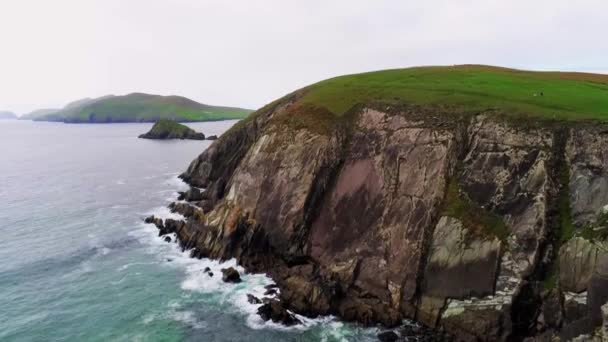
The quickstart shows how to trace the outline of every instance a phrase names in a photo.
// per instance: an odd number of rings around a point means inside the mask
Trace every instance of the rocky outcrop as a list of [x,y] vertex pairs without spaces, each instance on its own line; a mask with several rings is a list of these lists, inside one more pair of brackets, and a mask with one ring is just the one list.
[[180,139],[203,140],[205,139],[205,134],[197,132],[190,128],[186,126],[171,120],[166,119],[162,119],[157,121],[153,126],[150,131],[146,133],[139,136],[139,138],[164,140],[167,139]]
[[241,281],[240,275],[237,270],[232,267],[229,268],[221,269],[222,275],[222,279],[224,282],[233,283],[240,283]]
[[266,321],[270,320],[276,323],[280,323],[289,326],[295,325],[301,322],[283,306],[282,303],[276,300],[270,300],[269,302],[264,304],[258,308],[258,314]]
[[296,313],[311,316],[333,314],[345,319],[368,324],[382,323],[390,328],[408,317],[464,341],[520,340],[536,336],[563,338],[588,333],[601,324],[601,305],[606,302],[606,266],[602,235],[594,233],[603,207],[608,201],[608,159],[601,125],[546,123],[527,120],[515,123],[492,112],[473,115],[429,107],[372,105],[357,107],[337,118],[322,109],[293,104],[300,95],[296,93],[261,110],[226,133],[191,163],[182,178],[194,187],[173,208],[188,218],[180,224],[164,224],[194,256],[222,259],[235,258],[250,272],[267,271],[279,285],[281,306]]

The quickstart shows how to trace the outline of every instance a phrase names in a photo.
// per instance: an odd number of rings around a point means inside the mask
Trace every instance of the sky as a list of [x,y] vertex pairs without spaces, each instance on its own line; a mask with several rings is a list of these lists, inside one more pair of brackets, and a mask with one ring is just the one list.
[[0,108],[22,114],[38,108],[57,108],[80,98],[137,92],[167,95],[182,95],[206,104],[238,106],[255,109],[298,88],[337,75],[383,69],[422,65],[487,64],[536,70],[563,70],[608,73],[608,44],[606,22],[608,0],[415,0],[62,0],[0,0]]

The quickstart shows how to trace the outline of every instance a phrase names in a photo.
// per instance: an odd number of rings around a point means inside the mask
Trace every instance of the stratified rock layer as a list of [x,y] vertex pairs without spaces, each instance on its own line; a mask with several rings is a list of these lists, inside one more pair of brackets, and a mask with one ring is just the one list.
[[183,247],[192,250],[193,256],[223,259],[236,258],[247,270],[268,272],[278,283],[283,306],[303,315],[335,314],[344,319],[369,324],[397,325],[402,318],[412,318],[464,341],[520,340],[532,336],[556,338],[586,334],[602,323],[601,307],[608,299],[605,243],[578,237],[565,239],[564,222],[571,218],[574,235],[596,219],[608,202],[608,140],[601,126],[509,121],[492,112],[475,115],[444,112],[440,109],[416,107],[360,106],[332,122],[322,110],[309,108],[315,121],[294,124],[291,120],[308,112],[293,105],[296,94],[259,111],[255,116],[231,129],[196,159],[181,177],[194,187],[205,188],[203,192],[194,189],[181,197],[191,202],[172,206],[188,218],[181,224],[165,223],[164,229],[176,234]]

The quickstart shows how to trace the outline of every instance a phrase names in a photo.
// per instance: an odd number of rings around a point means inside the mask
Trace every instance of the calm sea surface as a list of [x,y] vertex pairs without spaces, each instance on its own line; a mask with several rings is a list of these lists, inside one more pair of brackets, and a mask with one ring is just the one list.
[[[243,283],[236,285],[221,283],[219,269],[235,262],[220,264],[214,261],[190,259],[173,244],[166,243],[159,238],[155,228],[142,222],[142,218],[150,214],[170,216],[166,206],[185,185],[176,176],[211,143],[206,141],[154,141],[135,138],[150,128],[152,124],[77,125],[8,120],[0,121],[0,341],[367,341],[375,341],[377,331],[339,322],[329,317],[315,320],[304,319],[306,324],[292,328],[262,322],[255,313],[257,307],[246,302],[246,293],[261,295],[271,280],[263,275],[245,275]],[[219,122],[187,124],[193,128],[206,134],[221,134],[236,121]],[[203,273],[204,267],[210,267],[216,275],[212,279]]]

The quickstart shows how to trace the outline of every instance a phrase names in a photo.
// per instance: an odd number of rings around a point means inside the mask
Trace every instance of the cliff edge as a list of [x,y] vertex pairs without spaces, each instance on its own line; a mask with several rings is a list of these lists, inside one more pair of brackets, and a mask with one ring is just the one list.
[[[172,208],[187,218],[173,223],[162,232],[176,234],[183,248],[190,249],[193,256],[222,259],[235,258],[250,272],[268,272],[280,286],[280,298],[289,309],[309,316],[333,314],[347,320],[370,324],[397,325],[404,318],[413,319],[462,341],[570,339],[583,334],[592,334],[602,326],[602,307],[608,300],[608,125],[599,121],[608,108],[584,102],[582,95],[573,93],[569,100],[555,97],[572,87],[591,85],[586,98],[608,95],[608,83],[603,75],[536,73],[476,66],[442,68],[443,77],[433,68],[409,69],[366,74],[328,80],[298,91],[264,107],[231,129],[192,162],[182,178],[193,187]],[[459,84],[449,92],[445,85]]]

